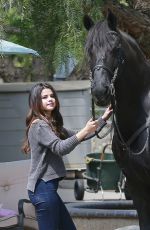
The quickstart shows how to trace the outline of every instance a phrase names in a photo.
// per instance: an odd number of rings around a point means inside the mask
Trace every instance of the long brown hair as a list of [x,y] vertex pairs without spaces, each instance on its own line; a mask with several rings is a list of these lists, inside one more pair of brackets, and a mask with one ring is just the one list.
[[[54,88],[48,83],[44,83],[40,82],[42,83],[38,83],[32,87],[30,92],[29,95],[29,111],[26,118],[26,133],[25,140],[22,146],[22,150],[24,153],[28,153],[30,150],[30,148],[28,138],[28,132],[31,125],[34,120],[39,119],[45,120],[49,125],[55,133],[56,135],[62,139],[64,139],[66,138],[62,128],[63,126],[63,119],[61,114],[59,110],[60,109],[60,105],[57,94]],[[53,93],[54,97],[56,101],[56,106],[51,115],[51,120],[47,120],[47,118],[46,118],[43,110],[42,107],[41,93],[43,89],[44,89],[46,88],[50,89]]]

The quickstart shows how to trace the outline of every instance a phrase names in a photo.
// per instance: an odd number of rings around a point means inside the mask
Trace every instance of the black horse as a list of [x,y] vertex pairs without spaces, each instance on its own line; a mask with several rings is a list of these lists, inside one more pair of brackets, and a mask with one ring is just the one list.
[[113,116],[114,132],[112,148],[115,158],[121,168],[127,179],[131,195],[138,214],[140,229],[143,230],[150,230],[150,148],[149,129],[150,123],[149,119],[150,115],[150,65],[136,42],[132,37],[117,29],[117,19],[113,13],[109,10],[108,11],[107,19],[101,22],[93,23],[92,19],[88,16],[84,16],[84,25],[87,30],[89,30],[85,47],[86,49],[91,71],[91,90],[95,103],[100,106],[107,106],[110,102],[113,107]]

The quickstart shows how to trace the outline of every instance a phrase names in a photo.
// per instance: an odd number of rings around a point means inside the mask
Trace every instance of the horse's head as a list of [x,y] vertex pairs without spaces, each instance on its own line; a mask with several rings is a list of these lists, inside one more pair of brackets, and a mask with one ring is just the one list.
[[86,45],[86,49],[89,60],[90,67],[92,74],[92,81],[91,88],[92,94],[96,104],[102,106],[106,106],[110,101],[111,91],[110,87],[112,79],[113,79],[114,73],[119,64],[121,54],[120,39],[120,34],[117,30],[116,25],[117,27],[117,21],[115,16],[109,9],[108,13],[107,18],[104,22],[99,22],[95,24],[89,16],[84,16],[84,24],[85,28],[89,31],[87,38]]

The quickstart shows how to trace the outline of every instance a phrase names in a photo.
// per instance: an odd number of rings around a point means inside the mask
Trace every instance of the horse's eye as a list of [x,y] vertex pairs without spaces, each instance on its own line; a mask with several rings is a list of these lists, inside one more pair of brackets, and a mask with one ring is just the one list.
[[113,51],[113,52],[116,56],[120,51],[120,47],[116,47]]
[[119,46],[117,49],[117,53],[119,53],[121,49],[120,48]]

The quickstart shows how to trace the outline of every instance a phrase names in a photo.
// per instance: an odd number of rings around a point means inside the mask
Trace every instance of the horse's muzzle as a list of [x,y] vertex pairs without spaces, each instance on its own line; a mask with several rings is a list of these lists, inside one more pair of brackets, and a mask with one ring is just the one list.
[[108,106],[106,105],[110,104],[111,96],[110,91],[109,89],[104,91],[103,93],[98,90],[98,91],[91,89],[92,94],[94,101],[97,106]]

